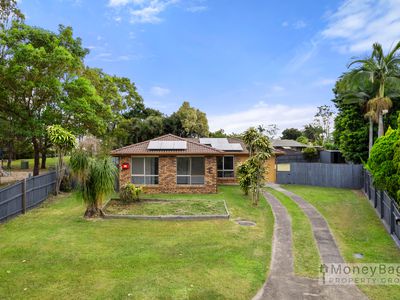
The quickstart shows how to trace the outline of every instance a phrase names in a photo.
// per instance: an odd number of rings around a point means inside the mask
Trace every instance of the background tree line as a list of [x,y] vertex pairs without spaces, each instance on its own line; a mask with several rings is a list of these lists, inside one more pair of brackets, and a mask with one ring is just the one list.
[[46,168],[46,159],[52,146],[46,131],[46,127],[57,124],[77,136],[91,135],[100,139],[105,148],[110,149],[142,141],[166,133],[172,133],[183,137],[208,136],[209,130],[206,114],[184,102],[177,111],[168,116],[155,109],[146,107],[133,82],[128,78],[108,74],[101,69],[88,67],[84,63],[84,58],[89,54],[89,50],[83,47],[82,40],[74,36],[72,28],[60,25],[57,33],[37,27],[28,25],[24,22],[24,16],[18,8],[16,0],[0,1],[0,146],[8,160],[9,168],[13,157],[34,157],[33,175],[39,174],[39,168]]

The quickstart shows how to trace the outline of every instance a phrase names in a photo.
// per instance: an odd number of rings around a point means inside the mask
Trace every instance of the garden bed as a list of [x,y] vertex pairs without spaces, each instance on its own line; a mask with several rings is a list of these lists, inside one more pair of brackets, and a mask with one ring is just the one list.
[[218,219],[229,219],[229,214],[225,200],[217,199],[201,199],[179,200],[153,199],[141,199],[141,201],[135,202],[124,202],[119,199],[112,199],[107,202],[103,208],[106,218],[116,218],[139,219],[152,220],[150,219],[163,220],[195,220]]

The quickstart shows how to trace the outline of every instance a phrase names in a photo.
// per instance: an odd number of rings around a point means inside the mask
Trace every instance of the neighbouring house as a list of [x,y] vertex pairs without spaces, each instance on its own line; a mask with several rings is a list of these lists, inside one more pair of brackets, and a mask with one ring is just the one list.
[[[236,170],[237,166],[246,160],[249,155],[245,145],[240,139],[230,138],[182,138],[171,134],[167,134],[153,139],[111,151],[112,156],[119,158],[120,171],[119,176],[119,186],[130,182],[144,186],[144,191],[148,193],[216,193],[218,184],[237,184]],[[265,178],[269,182],[275,182],[276,178],[275,161],[275,155],[266,162],[269,171]]]
[[286,153],[296,152],[300,152],[305,148],[309,147],[308,145],[301,143],[295,140],[283,139],[273,139],[272,141],[271,139],[272,146],[276,149],[278,149]]
[[298,162],[307,162],[304,157],[302,151],[306,148],[310,147],[311,146],[295,141],[296,140],[282,139],[273,139],[275,140],[271,140],[272,146],[277,150],[284,154],[277,157],[277,158],[276,162],[279,164],[283,163]]

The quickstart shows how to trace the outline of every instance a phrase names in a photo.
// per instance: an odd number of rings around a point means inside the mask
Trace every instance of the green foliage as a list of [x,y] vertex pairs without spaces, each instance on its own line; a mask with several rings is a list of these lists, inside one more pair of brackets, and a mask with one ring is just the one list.
[[182,105],[177,112],[177,115],[187,136],[192,137],[204,137],[209,135],[208,121],[205,113],[200,111],[200,110],[190,106],[190,103],[185,101]]
[[300,137],[302,136],[302,132],[299,129],[295,128],[288,128],[284,130],[283,130],[281,139],[297,140]]
[[119,195],[121,200],[125,202],[139,201],[140,199],[140,195],[142,191],[142,187],[137,187],[133,184],[132,183],[128,183],[120,188],[120,190]]
[[312,123],[304,126],[303,135],[311,142],[315,144],[322,144],[323,140],[323,135],[324,131],[322,127],[318,124],[314,124]]
[[320,127],[322,128],[322,134],[321,139],[322,137],[322,143],[328,142],[331,141],[331,122],[333,114],[333,111],[331,107],[327,105],[324,105],[317,107],[318,111],[314,117],[314,123]]
[[71,150],[75,147],[76,143],[76,137],[71,133],[59,125],[55,125],[51,126],[47,126],[47,132],[49,139],[49,141],[57,148],[61,150],[59,151],[67,151]]
[[20,22],[22,21],[26,18],[18,8],[17,5],[17,0],[0,0],[0,30],[7,30],[13,21]]
[[371,173],[373,177],[374,184],[377,188],[388,191],[388,193],[400,203],[400,129],[394,130],[389,128],[385,135],[381,137],[375,142],[366,166]]
[[324,143],[324,145],[323,146],[325,150],[338,150],[338,147],[333,143]]
[[95,217],[104,215],[101,209],[102,204],[106,197],[114,191],[114,186],[117,173],[117,168],[109,157],[102,157],[96,158],[91,156],[83,150],[78,150],[73,152],[70,159],[70,165],[81,186],[83,199],[87,206],[85,217]]
[[214,138],[224,138],[229,136],[225,133],[224,129],[220,129],[214,132],[210,132],[209,137]]
[[309,142],[308,138],[302,135],[303,136],[298,137],[296,140],[296,141],[307,145]]
[[63,159],[67,151],[71,150],[75,147],[76,143],[76,139],[74,135],[69,132],[59,125],[47,126],[47,134],[49,140],[57,150],[58,158],[58,166],[57,170],[58,172],[57,176],[56,193],[57,195],[59,193],[62,180],[64,179],[65,172],[64,163]]
[[307,147],[302,151],[304,159],[308,161],[312,161],[318,158],[318,152],[316,148],[312,147]]
[[261,130],[258,130],[251,126],[243,135],[243,141],[245,142],[250,153],[250,157],[242,164],[238,167],[237,172],[239,180],[239,184],[241,188],[246,195],[251,191],[252,200],[254,205],[257,205],[259,201],[259,196],[262,185],[264,181],[264,176],[267,171],[264,163],[272,156],[272,146],[268,138],[263,134]]
[[71,155],[69,162],[69,165],[73,172],[77,178],[82,188],[84,188],[85,182],[88,176],[90,160],[91,160],[91,155],[89,152],[85,151],[81,148],[77,149],[75,149]]
[[244,163],[237,167],[237,171],[236,171],[238,179],[239,179],[239,185],[241,189],[244,193],[246,195],[248,195],[252,182],[251,176],[252,176],[251,172],[250,167],[248,164]]

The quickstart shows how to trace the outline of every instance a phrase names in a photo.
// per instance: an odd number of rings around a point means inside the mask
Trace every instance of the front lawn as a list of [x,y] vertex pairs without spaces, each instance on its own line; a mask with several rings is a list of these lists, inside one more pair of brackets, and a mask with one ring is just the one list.
[[178,200],[146,200],[148,199],[137,202],[133,202],[125,203],[120,200],[111,200],[107,205],[105,209],[105,214],[122,215],[145,215],[152,216],[183,215],[189,216],[196,215],[226,215],[227,213],[225,207],[224,201],[220,199],[200,199]]
[[[359,191],[345,189],[318,187],[286,185],[284,187],[300,196],[314,206],[326,219],[331,229],[346,262],[353,263],[400,263],[400,251],[385,229],[365,196]],[[371,299],[400,299],[400,286],[390,285],[386,286],[380,285],[359,285],[360,289]],[[353,256],[357,253],[364,254],[364,258],[358,259]]]
[[[241,194],[238,187],[228,186],[221,186],[217,195],[200,195],[205,199],[226,200],[231,214],[231,220],[195,221],[143,221],[114,219],[87,221],[82,217],[84,210],[81,198],[76,194],[64,195],[46,203],[44,207],[32,210],[25,215],[0,225],[0,294],[2,299],[172,299],[250,299],[264,283],[270,262],[273,222],[273,217],[269,207],[263,199],[257,207],[252,207],[250,201]],[[234,220],[238,218],[255,221],[258,225],[251,227],[239,226]],[[199,195],[162,195],[169,199],[198,199]]]

